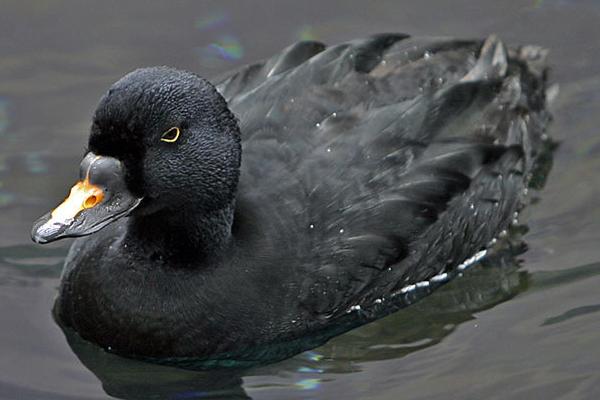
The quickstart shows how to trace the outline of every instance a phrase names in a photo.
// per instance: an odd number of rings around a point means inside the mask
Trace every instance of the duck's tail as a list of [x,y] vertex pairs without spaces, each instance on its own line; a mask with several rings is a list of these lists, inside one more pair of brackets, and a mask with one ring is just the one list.
[[498,116],[502,115],[504,121],[499,121],[498,124],[508,123],[508,129],[500,129],[495,132],[503,133],[496,141],[507,146],[517,146],[522,148],[524,155],[525,169],[530,175],[540,157],[549,146],[543,144],[551,142],[546,130],[552,116],[548,110],[548,103],[552,101],[558,93],[558,85],[548,86],[549,68],[547,62],[548,50],[538,46],[529,45],[508,49],[495,35],[491,35],[483,43],[476,65],[460,81],[467,82],[496,80],[503,82],[497,100],[499,109]]

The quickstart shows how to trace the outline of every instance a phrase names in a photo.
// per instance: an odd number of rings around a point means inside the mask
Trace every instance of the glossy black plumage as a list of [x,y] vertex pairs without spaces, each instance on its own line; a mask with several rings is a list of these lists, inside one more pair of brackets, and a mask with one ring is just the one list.
[[[238,119],[241,134],[242,158],[235,203],[225,196],[212,207],[181,208],[181,213],[162,214],[151,206],[89,237],[77,239],[68,258],[56,311],[59,320],[92,341],[120,354],[184,363],[211,359],[213,363],[272,361],[316,345],[330,337],[408,304],[401,289],[456,268],[460,263],[482,249],[508,225],[522,205],[527,181],[537,154],[548,115],[545,110],[543,51],[530,46],[509,51],[493,36],[485,42],[414,38],[384,34],[331,47],[311,41],[295,44],[269,60],[242,68],[215,86]],[[144,139],[136,142],[142,150],[117,152],[132,137],[124,137],[109,145],[101,132],[90,145],[95,152],[123,159],[130,170],[138,170],[138,192],[152,193]],[[182,194],[209,200],[208,191],[237,184],[235,150],[231,161],[216,169],[228,177],[222,181],[202,177],[202,169],[179,176],[177,168],[170,170],[175,178],[191,179]],[[143,72],[126,79],[144,79],[144,75],[169,77],[180,72],[164,68]],[[211,239],[230,231],[231,235],[218,240],[218,251],[210,254]],[[200,142],[212,147],[214,134],[204,130]],[[96,111],[112,124],[112,114],[103,113],[103,105],[111,103],[110,96]],[[129,104],[129,93],[124,88],[122,103]],[[194,245],[203,250],[201,256],[194,258]],[[141,100],[132,111],[149,106]],[[235,149],[236,138],[225,141]],[[143,93],[153,86],[138,86]]]

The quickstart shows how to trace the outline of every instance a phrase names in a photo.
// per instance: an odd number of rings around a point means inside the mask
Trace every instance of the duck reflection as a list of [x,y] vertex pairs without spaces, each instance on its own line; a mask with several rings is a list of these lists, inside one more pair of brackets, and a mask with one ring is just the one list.
[[82,339],[73,331],[67,328],[63,328],[69,345],[83,364],[95,374],[102,383],[103,389],[108,395],[122,399],[169,399],[178,400],[219,398],[220,399],[250,399],[242,387],[243,371],[226,369],[207,371],[195,371],[163,366],[121,357],[106,352],[99,347]]

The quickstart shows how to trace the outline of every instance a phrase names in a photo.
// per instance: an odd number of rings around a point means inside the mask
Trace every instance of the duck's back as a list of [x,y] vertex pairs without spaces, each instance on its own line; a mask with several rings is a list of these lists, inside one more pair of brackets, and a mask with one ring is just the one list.
[[510,223],[522,205],[524,192],[548,116],[545,107],[543,51],[532,47],[507,50],[494,36],[484,42],[413,38],[386,34],[327,48],[319,42],[300,42],[265,62],[249,66],[226,78],[218,87],[240,121],[243,144],[242,172],[238,196],[241,204],[250,205],[267,242],[271,242],[276,252],[297,261],[285,266],[299,286],[289,292],[298,297],[308,329],[351,311],[376,309],[411,285],[428,280],[454,268],[482,249]]

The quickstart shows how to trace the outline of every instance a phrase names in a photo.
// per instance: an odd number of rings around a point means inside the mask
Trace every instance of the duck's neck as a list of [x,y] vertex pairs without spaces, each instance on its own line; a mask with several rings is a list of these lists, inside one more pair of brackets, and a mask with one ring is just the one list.
[[217,257],[225,251],[231,243],[235,200],[219,209],[209,211],[190,207],[181,207],[177,209],[160,211],[147,215],[136,215],[130,218],[127,237],[134,243],[143,243],[143,250],[152,257],[168,261],[174,260],[184,262],[193,260],[196,265],[201,259]]

